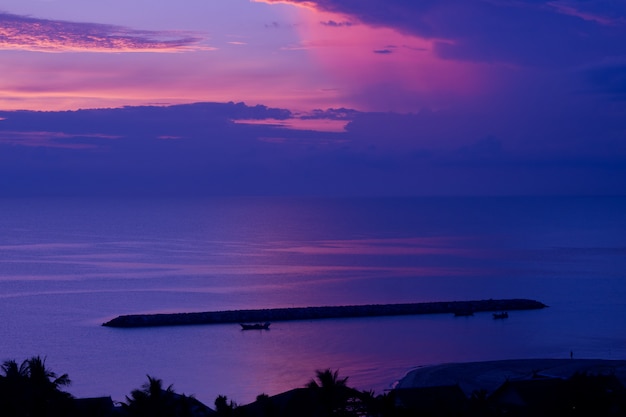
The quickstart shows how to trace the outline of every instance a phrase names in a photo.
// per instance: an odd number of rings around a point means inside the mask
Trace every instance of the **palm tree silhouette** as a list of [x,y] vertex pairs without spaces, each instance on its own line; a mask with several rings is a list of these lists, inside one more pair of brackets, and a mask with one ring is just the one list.
[[142,385],[141,389],[136,389],[131,392],[130,397],[126,395],[126,403],[121,404],[129,416],[134,417],[142,417],[146,416],[155,417],[181,417],[192,416],[197,402],[192,396],[188,396],[176,393],[171,385],[164,389],[162,380],[151,376],[147,375],[148,381]]
[[324,370],[316,370],[316,379],[312,379],[307,385],[307,388],[313,389],[317,389],[334,390],[339,388],[337,387],[346,387],[348,377],[344,378],[339,378],[339,371],[337,370],[333,372],[329,369]]
[[26,362],[19,364],[14,360],[8,360],[2,364],[1,369],[3,374],[0,378],[0,409],[3,415],[18,416],[26,415],[28,411],[26,407],[28,402],[28,396],[26,391],[28,375],[26,366]]
[[173,389],[172,385],[168,386],[164,391],[162,380],[151,376],[147,375],[148,381],[142,385],[141,389],[136,389],[131,391],[130,396],[126,396],[126,404],[122,404],[124,408],[130,416],[165,416],[164,412],[167,405],[167,398],[168,394],[173,393]]
[[2,364],[1,368],[3,373],[3,377],[8,379],[15,380],[22,378],[27,378],[28,376],[27,361],[22,362],[19,366],[15,360],[7,360]]
[[306,386],[317,398],[317,403],[319,406],[319,414],[324,417],[337,416],[348,416],[355,415],[353,406],[354,401],[358,399],[358,391],[347,386],[347,382],[348,378],[340,378],[338,370],[334,371],[327,369],[325,370],[316,370],[316,378],[311,380]]
[[45,359],[35,355],[19,364],[14,360],[5,361],[0,368],[2,369],[0,396],[0,410],[11,416],[53,417],[67,415],[72,405],[72,396],[60,389],[65,386],[70,385],[71,381],[66,373],[60,376],[46,368]]
[[47,389],[54,391],[58,391],[62,387],[70,385],[71,381],[66,373],[60,376],[48,369],[45,364],[45,360],[38,356],[34,356],[26,361],[26,367],[28,371],[29,380],[35,385]]

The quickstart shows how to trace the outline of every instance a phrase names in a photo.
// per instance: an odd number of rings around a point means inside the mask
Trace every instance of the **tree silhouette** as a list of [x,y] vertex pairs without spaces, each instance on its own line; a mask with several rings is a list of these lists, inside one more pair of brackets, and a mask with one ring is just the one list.
[[28,374],[27,361],[22,362],[19,366],[15,360],[7,360],[2,364],[1,368],[3,373],[3,377],[9,379],[13,380],[17,380],[20,378],[27,378]]
[[58,376],[46,367],[45,360],[38,356],[37,356],[27,360],[27,368],[30,381],[37,386],[44,388],[58,391],[62,387],[70,385],[71,382],[67,374],[65,374]]
[[14,416],[26,416],[28,411],[26,410],[28,395],[26,391],[28,375],[25,361],[20,365],[14,360],[4,361],[1,367],[3,375],[0,378],[0,409],[3,414]]
[[227,397],[228,396],[220,395],[214,400],[215,410],[218,416],[223,417],[227,417],[234,416],[237,408],[237,404],[231,400],[229,401]]
[[361,404],[359,392],[347,386],[347,382],[348,378],[340,378],[338,370],[334,371],[327,369],[325,370],[316,370],[316,378],[311,380],[306,386],[317,398],[318,411],[319,415],[324,417],[337,416],[352,416],[359,415]]
[[164,389],[162,380],[151,376],[147,375],[148,381],[142,385],[141,389],[136,389],[131,392],[130,397],[126,395],[126,403],[121,404],[127,414],[132,417],[185,417],[193,415],[194,401],[193,397],[177,394],[173,389],[173,384]]
[[2,374],[0,381],[0,410],[7,413],[6,415],[18,417],[26,416],[33,417],[54,417],[67,415],[72,406],[72,397],[69,393],[62,391],[62,387],[68,386],[71,382],[67,374],[59,376],[46,367],[45,359],[37,356],[28,359],[19,364],[13,360],[6,361],[1,365]]

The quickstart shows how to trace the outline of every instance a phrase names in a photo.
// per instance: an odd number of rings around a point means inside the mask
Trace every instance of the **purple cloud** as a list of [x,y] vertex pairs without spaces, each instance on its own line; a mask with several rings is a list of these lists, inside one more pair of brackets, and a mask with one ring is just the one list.
[[353,22],[347,21],[337,22],[333,20],[330,20],[326,21],[320,22],[322,25],[330,27],[348,27],[353,26]]
[[339,120],[351,120],[355,118],[360,112],[352,109],[339,108],[337,109],[328,109],[324,110],[320,109],[316,109],[308,113],[300,115],[298,116],[302,119],[316,119]]
[[202,49],[210,49],[199,45],[203,38],[188,33],[172,31],[142,31],[119,26],[101,24],[69,22],[65,21],[41,19],[0,12],[0,49],[36,51],[41,52],[59,52],[76,51],[99,52],[173,52]]
[[[626,7],[620,2],[600,1],[596,2],[582,1],[524,0],[519,1],[501,0],[468,1],[440,0],[409,1],[405,0],[318,0],[314,2],[307,0],[287,0],[292,3],[307,5],[313,3],[321,10],[349,16],[355,20],[371,25],[389,27],[410,34],[435,41],[435,51],[441,58],[481,62],[497,62],[536,66],[579,65],[609,56],[626,55]],[[264,0],[271,3],[278,0]]]
[[[564,108],[562,118],[533,119],[535,123],[515,123],[512,128],[503,130],[492,120],[497,114],[485,114],[482,121],[450,110],[425,111],[415,114],[371,113],[344,109],[317,110],[308,115],[295,115],[287,110],[233,103],[199,103],[166,107],[133,107],[55,112],[16,111],[0,113],[0,194],[4,196],[26,194],[131,195],[290,194],[361,195],[594,193],[626,193],[626,153],[621,134],[626,128],[626,121],[618,114],[576,113]],[[292,118],[349,121],[346,131],[338,132],[292,129],[281,123],[234,123],[238,120],[287,120]],[[553,135],[564,128],[563,119],[571,124],[559,138]],[[515,141],[519,135],[535,140]]]

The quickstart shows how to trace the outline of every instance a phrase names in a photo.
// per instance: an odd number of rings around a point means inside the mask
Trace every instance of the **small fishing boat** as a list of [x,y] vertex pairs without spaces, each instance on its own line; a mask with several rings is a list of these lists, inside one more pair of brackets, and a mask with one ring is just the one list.
[[496,319],[503,319],[508,318],[508,312],[500,312],[498,313],[493,313],[493,318]]
[[270,325],[269,321],[264,323],[257,323],[249,324],[239,323],[242,328],[242,330],[268,330]]

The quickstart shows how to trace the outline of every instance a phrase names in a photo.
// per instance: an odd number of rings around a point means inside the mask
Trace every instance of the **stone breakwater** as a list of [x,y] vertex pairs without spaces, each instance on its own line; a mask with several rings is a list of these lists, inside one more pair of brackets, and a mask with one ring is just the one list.
[[440,314],[462,312],[491,312],[540,309],[548,307],[544,304],[535,300],[523,299],[503,299],[499,300],[489,299],[489,300],[387,304],[336,306],[304,307],[238,310],[185,313],[122,315],[104,323],[103,326],[125,328],[162,326],[262,322],[267,322],[322,319],[409,315],[430,314]]

